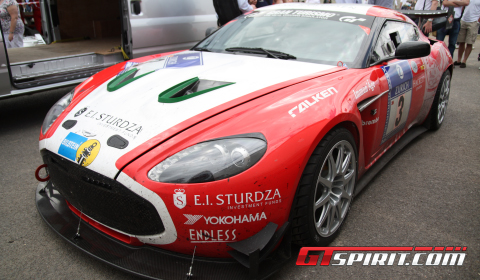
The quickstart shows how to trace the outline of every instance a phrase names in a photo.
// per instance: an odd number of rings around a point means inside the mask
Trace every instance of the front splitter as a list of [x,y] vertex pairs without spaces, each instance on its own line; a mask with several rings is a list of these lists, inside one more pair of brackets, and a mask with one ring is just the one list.
[[[97,259],[124,271],[149,279],[186,279],[191,266],[192,256],[182,255],[147,245],[141,246],[132,246],[115,239],[98,230],[82,220],[70,210],[63,196],[49,183],[40,183],[36,190],[36,205],[39,213],[47,224],[58,234],[71,245]],[[249,274],[249,270],[233,259],[226,259],[195,257],[192,269],[193,279],[248,279],[253,277]],[[252,278],[265,279],[281,268],[282,263],[274,258],[263,261],[258,274]],[[80,223],[79,238],[75,238]]]

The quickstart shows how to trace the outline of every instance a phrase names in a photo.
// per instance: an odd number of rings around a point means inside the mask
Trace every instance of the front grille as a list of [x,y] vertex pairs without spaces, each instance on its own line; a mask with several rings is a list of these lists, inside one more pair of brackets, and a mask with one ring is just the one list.
[[51,152],[48,151],[43,154],[43,159],[48,169],[50,179],[54,186],[66,199],[70,203],[84,214],[97,221],[105,225],[123,232],[134,235],[152,235],[164,232],[164,226],[155,207],[148,201],[134,193],[117,181],[114,180],[90,170]]

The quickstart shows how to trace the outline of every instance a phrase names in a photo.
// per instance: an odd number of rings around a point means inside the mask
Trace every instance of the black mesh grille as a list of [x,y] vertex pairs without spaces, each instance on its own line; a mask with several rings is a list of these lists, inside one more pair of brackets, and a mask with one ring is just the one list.
[[48,166],[50,179],[54,186],[66,199],[70,203],[76,208],[82,211],[86,215],[103,224],[126,233],[134,235],[149,235],[158,234],[164,231],[164,226],[155,208],[151,203],[134,193],[118,182],[88,169],[48,151],[43,156],[44,161]]

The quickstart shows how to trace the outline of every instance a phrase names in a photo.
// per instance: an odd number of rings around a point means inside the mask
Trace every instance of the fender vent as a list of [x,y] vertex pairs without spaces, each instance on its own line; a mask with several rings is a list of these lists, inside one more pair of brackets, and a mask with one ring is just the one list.
[[159,93],[158,102],[163,103],[173,103],[182,101],[217,89],[234,84],[233,82],[226,82],[207,80],[200,79],[196,77],[178,84],[166,90],[160,94]]

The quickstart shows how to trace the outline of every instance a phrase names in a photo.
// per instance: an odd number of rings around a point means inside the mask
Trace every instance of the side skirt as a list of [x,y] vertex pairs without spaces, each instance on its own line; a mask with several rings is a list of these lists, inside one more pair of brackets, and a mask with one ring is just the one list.
[[404,147],[417,137],[427,131],[428,129],[422,126],[419,126],[412,128],[403,135],[386,153],[370,168],[366,172],[362,177],[357,183],[355,187],[355,195],[357,195],[361,190],[365,188],[370,181],[387,165],[389,161],[393,159],[397,153],[401,151]]

